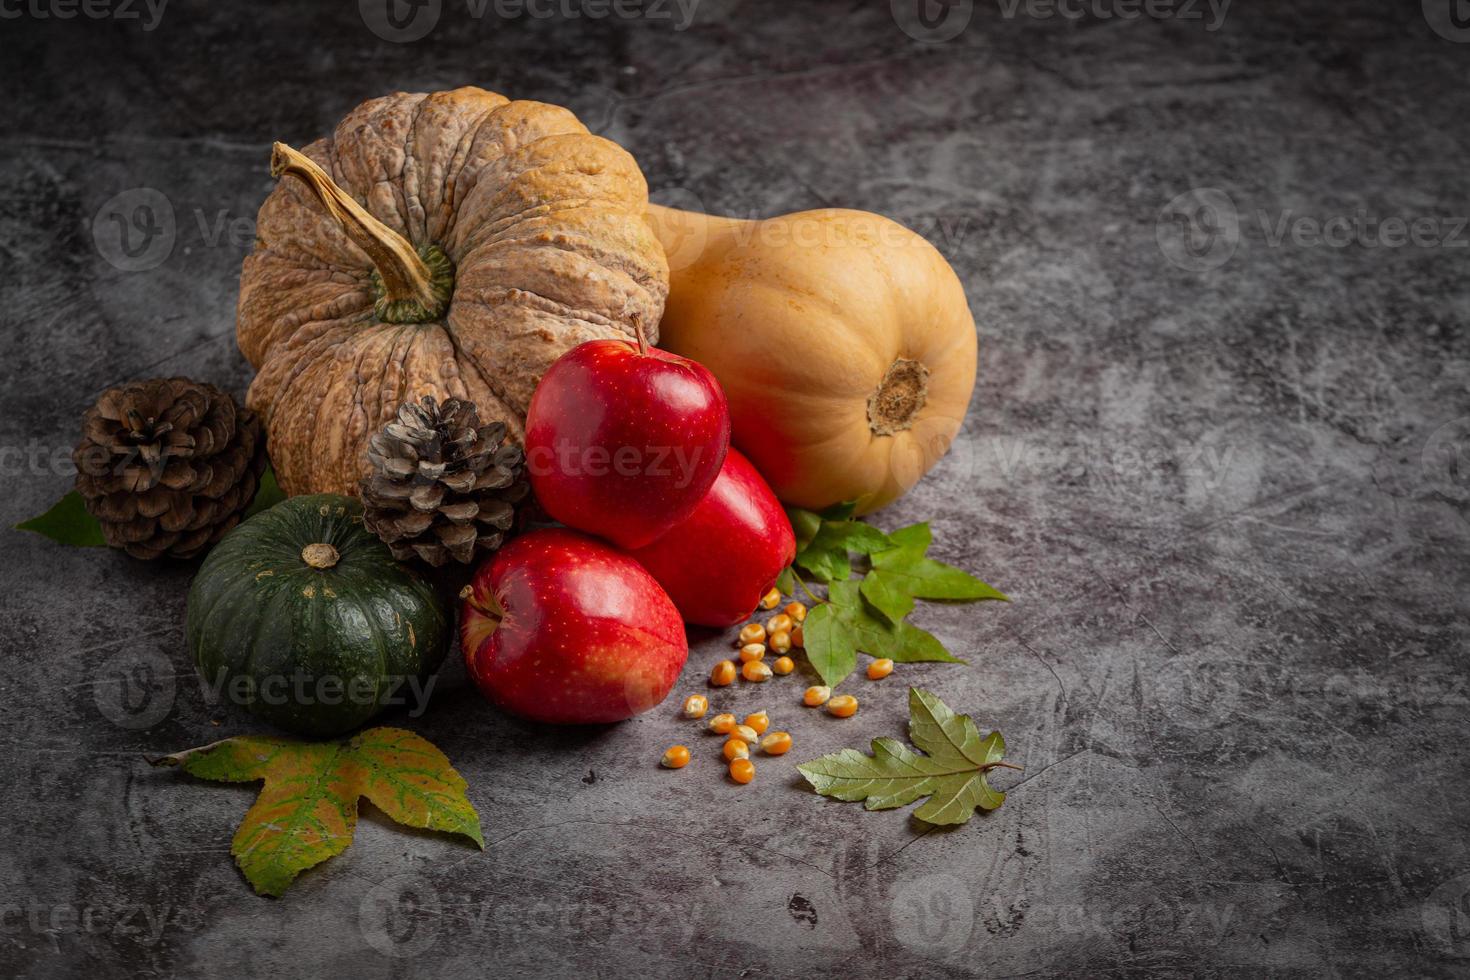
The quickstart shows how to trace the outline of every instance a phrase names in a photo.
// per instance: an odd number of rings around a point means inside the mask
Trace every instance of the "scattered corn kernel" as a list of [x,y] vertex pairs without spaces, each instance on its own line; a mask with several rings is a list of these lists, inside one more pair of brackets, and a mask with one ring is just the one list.
[[732,780],[740,785],[751,783],[755,775],[755,768],[752,762],[747,758],[732,760],[729,765],[729,774]]
[[807,614],[807,607],[799,601],[793,601],[783,606],[783,612],[791,618],[795,623],[799,623],[803,622]]
[[780,602],[781,598],[779,590],[773,587],[763,596],[760,604],[762,608],[767,610],[775,608]]
[[763,735],[768,729],[770,722],[768,714],[764,709],[756,712],[749,714],[744,718],[743,724],[749,727],[758,735]]
[[745,662],[741,669],[741,675],[747,682],[764,682],[772,677],[772,669],[761,660]]
[[684,767],[690,760],[690,752],[688,748],[682,745],[674,745],[665,751],[661,760],[661,765],[666,768],[675,769]]
[[804,635],[802,626],[798,624],[791,633],[791,639],[794,646],[804,648]]
[[765,629],[758,623],[749,623],[740,630],[739,637],[739,644],[742,646],[754,643],[761,643],[765,641],[766,635]]
[[871,680],[880,680],[890,675],[894,669],[894,661],[889,658],[879,658],[872,661],[867,668],[867,677]]
[[722,660],[715,665],[711,672],[710,681],[711,686],[727,686],[735,680],[737,670],[734,663],[729,660]]
[[759,744],[761,750],[769,755],[782,755],[789,751],[792,746],[792,739],[788,732],[778,731],[763,736]]
[[721,713],[711,718],[708,723],[709,730],[717,734],[725,735],[733,731],[737,723],[735,716],[730,713]]
[[773,673],[779,675],[787,675],[793,672],[795,665],[793,660],[788,656],[781,656],[774,661],[772,665]]
[[685,701],[683,707],[683,714],[685,718],[695,719],[704,717],[708,708],[708,701],[705,696],[698,694],[691,694]]
[[827,703],[831,696],[831,688],[827,686],[811,686],[803,693],[803,703],[807,706],[815,707]]
[[829,700],[826,707],[829,713],[836,717],[843,718],[850,717],[858,711],[858,702],[856,698],[850,695],[838,695]]
[[766,632],[770,635],[782,632],[789,633],[795,624],[791,617],[783,613],[772,617],[766,621],[765,626]]
[[758,740],[759,734],[752,726],[745,724],[736,725],[732,732],[732,737],[738,738],[748,743],[754,743]]
[[751,643],[741,647],[739,653],[740,661],[745,662],[757,661],[764,658],[766,651],[766,646],[761,643]]
[[747,742],[738,737],[732,736],[723,745],[722,752],[726,761],[733,761],[737,759],[749,759],[749,747]]
[[790,632],[783,631],[772,634],[769,641],[771,650],[777,653],[784,653],[790,650],[792,646]]

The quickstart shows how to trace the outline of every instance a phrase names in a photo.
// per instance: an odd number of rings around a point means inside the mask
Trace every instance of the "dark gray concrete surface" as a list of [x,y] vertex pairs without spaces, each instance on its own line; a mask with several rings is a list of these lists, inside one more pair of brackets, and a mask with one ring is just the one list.
[[[304,144],[368,96],[469,84],[566,105],[638,156],[660,200],[749,215],[833,204],[891,213],[931,237],[964,278],[982,337],[980,380],[961,443],[880,525],[932,519],[940,552],[1009,592],[1014,604],[922,609],[918,619],[970,662],[905,668],[881,686],[853,681],[865,704],[849,723],[802,714],[796,679],[719,696],[717,705],[766,706],[799,744],[748,788],[731,786],[671,703],[629,724],[590,732],[540,730],[495,714],[450,664],[428,714],[402,722],[439,743],[469,781],[490,847],[403,832],[370,814],[348,853],[309,873],[279,902],[254,896],[231,863],[227,842],[255,791],[148,769],[142,757],[257,729],[248,718],[205,702],[180,630],[190,567],[152,567],[6,530],[3,540],[0,973],[7,976],[1030,976],[1448,977],[1470,975],[1466,656],[1470,479],[1470,229],[1470,36],[1449,0],[1219,6],[1160,2],[1143,18],[1119,4],[956,3],[921,22],[912,3],[722,3],[626,5],[602,20],[587,0],[531,8],[428,2],[405,43],[388,40],[381,0],[324,4],[133,3],[30,0],[0,7],[0,326],[0,506],[7,528],[63,494],[80,412],[99,388],[122,379],[181,373],[244,391],[251,373],[232,342],[236,285],[275,138]],[[921,683],[1006,736],[1025,774],[1000,774],[1006,805],[953,831],[923,833],[903,810],[871,814],[802,789],[795,762],[903,729],[905,682]],[[128,258],[110,215],[134,216],[141,203],[174,220]],[[678,696],[698,688],[725,639],[701,636]],[[677,775],[654,768],[664,745],[693,738],[698,761]]]

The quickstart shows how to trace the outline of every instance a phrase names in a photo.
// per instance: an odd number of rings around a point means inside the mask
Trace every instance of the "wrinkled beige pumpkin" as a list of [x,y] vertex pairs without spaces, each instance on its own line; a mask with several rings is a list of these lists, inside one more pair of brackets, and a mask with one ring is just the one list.
[[647,213],[669,259],[671,282],[659,346],[706,364],[724,386],[731,412],[733,438],[785,502],[812,509],[856,499],[859,513],[875,511],[910,489],[948,449],[966,414],[976,375],[977,333],[960,281],[943,257],[923,238],[890,220],[871,213],[834,209],[814,210],[758,221],[716,217],[654,206]]
[[564,108],[464,88],[430,94],[398,93],[357,106],[333,132],[301,153],[277,143],[271,172],[283,178],[259,211],[256,250],[244,261],[236,327],[240,349],[258,371],[247,401],[265,419],[270,454],[279,482],[288,493],[353,492],[368,469],[366,442],[407,401],[430,395],[472,400],[486,423],[502,418],[519,441],[531,392],[548,366],[564,351],[588,339],[633,336],[638,319],[653,340],[667,291],[667,269],[660,246],[641,218],[647,199],[646,183],[634,160],[618,146],[592,134]]

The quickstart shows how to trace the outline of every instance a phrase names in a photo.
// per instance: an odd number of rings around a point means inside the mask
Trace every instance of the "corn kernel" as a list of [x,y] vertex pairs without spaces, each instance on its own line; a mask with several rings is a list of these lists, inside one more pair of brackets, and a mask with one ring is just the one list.
[[772,676],[772,669],[761,660],[745,662],[741,669],[741,675],[747,682],[764,682]]
[[728,761],[733,761],[737,759],[749,759],[748,743],[740,738],[733,736],[724,743],[722,750],[724,758]]
[[804,634],[802,625],[798,625],[793,630],[791,634],[791,639],[794,646],[804,648]]
[[777,653],[784,653],[790,650],[792,645],[790,633],[786,631],[781,631],[775,633],[770,636],[770,649]]
[[762,597],[760,604],[762,608],[767,610],[775,608],[780,602],[780,591],[773,587]]
[[858,711],[858,702],[856,698],[850,695],[838,695],[830,699],[827,704],[827,711],[835,717],[844,718],[850,717]]
[[792,746],[792,739],[788,732],[778,731],[763,736],[759,744],[761,750],[769,755],[782,755],[789,751]]
[[749,784],[755,776],[755,768],[752,762],[747,758],[732,760],[729,765],[729,774],[732,780],[738,784]]
[[736,725],[732,732],[732,737],[740,739],[749,744],[758,741],[759,734],[752,726],[745,724]]
[[675,769],[684,767],[690,760],[690,753],[688,748],[682,745],[674,745],[665,751],[661,760],[661,765],[666,768]]
[[708,708],[708,701],[705,696],[698,694],[691,694],[685,701],[683,707],[683,716],[690,719],[696,719],[704,717]]
[[772,617],[765,622],[765,629],[768,634],[773,634],[783,632],[789,633],[795,624],[791,617],[783,613]]
[[749,623],[740,630],[739,637],[739,644],[742,646],[754,643],[762,643],[766,638],[766,630],[758,623]]
[[736,668],[733,662],[728,660],[722,660],[715,665],[710,676],[710,685],[719,687],[727,686],[735,681],[736,673]]
[[813,707],[820,706],[828,702],[831,696],[831,688],[827,686],[811,686],[803,693],[803,702],[806,706]]
[[768,714],[764,709],[747,715],[744,719],[743,724],[751,729],[758,735],[763,735],[768,729],[770,722]]
[[894,669],[894,661],[889,658],[879,658],[872,661],[867,668],[867,677],[871,680],[880,680],[890,675]]
[[800,623],[805,620],[807,613],[807,607],[799,601],[793,601],[783,606],[783,612],[791,618],[796,623]]
[[733,731],[737,723],[735,716],[730,713],[722,713],[710,718],[708,725],[709,730],[717,734],[725,735]]
[[793,660],[788,656],[781,656],[772,663],[772,670],[774,674],[781,675],[787,675],[793,672],[795,665]]
[[741,661],[746,663],[763,659],[766,652],[766,646],[761,643],[752,643],[742,646],[739,652],[739,657]]

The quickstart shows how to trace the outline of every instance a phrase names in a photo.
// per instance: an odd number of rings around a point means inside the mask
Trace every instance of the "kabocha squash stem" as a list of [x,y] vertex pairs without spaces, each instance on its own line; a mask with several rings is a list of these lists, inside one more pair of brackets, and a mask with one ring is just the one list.
[[[340,188],[324,170],[308,157],[286,144],[277,142],[273,145],[271,171],[273,177],[293,176],[302,181],[351,238],[371,259],[381,281],[383,293],[378,302],[378,314],[389,322],[423,322],[439,318],[447,307],[448,291],[443,282],[444,270],[431,268],[408,241],[377,219]],[[449,262],[437,247],[431,247],[430,259],[437,265]]]

